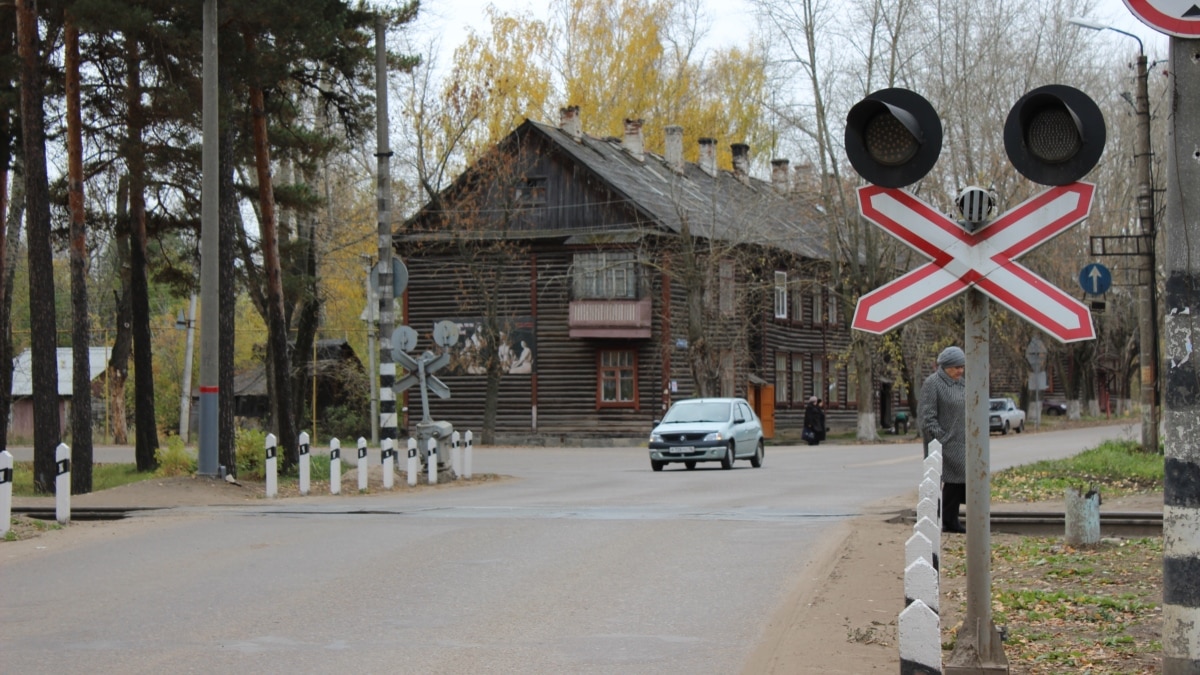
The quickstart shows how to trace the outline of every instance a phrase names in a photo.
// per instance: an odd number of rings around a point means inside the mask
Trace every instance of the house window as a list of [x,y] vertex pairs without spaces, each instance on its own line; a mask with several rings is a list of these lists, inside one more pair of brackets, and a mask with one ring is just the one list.
[[824,312],[824,289],[821,287],[815,287],[812,292],[812,323],[816,325],[821,323]]
[[821,399],[826,397],[825,389],[824,366],[823,361],[818,357],[814,357],[812,364],[813,375],[812,379],[813,391],[813,395]]
[[828,289],[829,295],[827,306],[827,323],[831,325],[836,325],[838,318],[838,299],[836,296],[836,292],[832,289]]
[[733,316],[734,312],[735,285],[734,266],[732,260],[721,260],[719,264],[719,310],[722,316],[728,318]]
[[775,319],[786,319],[788,315],[788,303],[787,276],[786,272],[780,271],[776,271],[774,274],[775,283],[774,302]]
[[734,351],[726,349],[721,351],[720,356],[720,383],[722,396],[727,397],[733,397],[735,394],[735,384],[736,372]]
[[839,373],[834,365],[830,363],[829,374],[829,379],[827,391],[825,398],[827,408],[836,404],[840,401],[839,384]]
[[637,274],[636,255],[632,252],[610,252],[579,253],[574,255],[573,276],[573,291],[575,299],[637,299]]
[[514,202],[521,207],[536,207],[545,205],[547,197],[547,179],[544,177],[528,177],[514,188]]
[[600,350],[598,354],[598,393],[598,407],[637,407],[637,356],[635,350]]
[[801,323],[804,318],[804,293],[802,293],[800,288],[793,286],[793,293],[791,294],[792,304],[791,312],[792,322]]
[[850,363],[847,367],[846,374],[846,398],[848,406],[857,406],[857,390],[858,386],[857,379],[857,370],[854,364]]
[[803,382],[804,360],[802,355],[798,354],[792,354],[792,384],[791,388],[792,394],[792,401],[796,403],[800,403],[804,401],[803,394]]
[[788,390],[788,374],[787,370],[788,360],[788,354],[781,352],[776,352],[775,357],[775,399],[777,403],[785,403],[789,401]]

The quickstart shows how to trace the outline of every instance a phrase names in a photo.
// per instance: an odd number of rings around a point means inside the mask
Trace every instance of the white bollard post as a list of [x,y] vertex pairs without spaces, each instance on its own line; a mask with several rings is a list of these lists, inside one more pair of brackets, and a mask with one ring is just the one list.
[[[919,559],[923,559],[931,562],[935,561],[932,542],[923,534],[919,532],[915,532],[905,543],[905,567],[906,569]],[[933,564],[934,569],[937,569],[937,565]]]
[[940,616],[920,600],[916,600],[900,613],[897,630],[900,656],[900,673],[942,673],[942,653],[940,639]]
[[919,558],[906,568],[904,578],[906,606],[920,600],[935,612],[939,612],[939,594],[938,573],[927,559]]
[[462,459],[460,441],[460,433],[457,431],[453,431],[451,437],[451,463],[455,478],[462,477],[462,466],[461,461]]
[[310,490],[311,466],[311,459],[309,450],[310,442],[310,438],[307,432],[300,432],[299,437],[299,491],[301,496],[307,496]]
[[61,442],[56,449],[56,480],[55,484],[56,502],[56,519],[58,523],[66,525],[70,520],[71,502],[71,470],[70,447]]
[[14,462],[12,454],[6,450],[0,452],[0,538],[4,537],[10,528],[13,478],[13,466]]
[[469,430],[465,432],[464,465],[464,477],[469,480],[472,476],[472,472],[473,450],[472,446],[473,442],[473,432]]
[[330,439],[330,492],[335,495],[340,493],[341,471],[340,446],[340,441],[336,437]]
[[428,482],[431,486],[437,484],[438,476],[438,453],[436,439],[430,438],[428,441],[427,454],[428,476]]
[[357,441],[358,451],[357,455],[358,459],[357,469],[358,473],[358,491],[365,492],[368,488],[368,478],[369,460],[367,456],[367,440],[363,437],[359,437]]
[[394,485],[394,454],[394,439],[387,438],[382,440],[381,445],[382,468],[383,474],[383,485],[385,489],[392,490]]
[[277,437],[273,434],[268,434],[265,443],[265,464],[264,469],[266,476],[266,498],[274,498],[278,495],[277,472]]
[[407,460],[407,482],[410,487],[417,485],[418,477],[419,462],[417,448],[417,442],[415,438],[409,437],[407,444],[408,449]]

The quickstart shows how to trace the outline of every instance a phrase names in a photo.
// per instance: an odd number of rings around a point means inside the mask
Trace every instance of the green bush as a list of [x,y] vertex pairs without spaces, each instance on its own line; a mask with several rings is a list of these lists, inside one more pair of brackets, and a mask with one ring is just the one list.
[[190,475],[196,471],[196,461],[187,450],[181,437],[176,435],[167,438],[166,449],[161,447],[155,450],[155,455],[158,466],[156,475],[162,477]]
[[258,429],[239,428],[236,433],[235,440],[235,450],[237,465],[237,477],[249,480],[260,480],[265,479],[265,450],[266,432]]

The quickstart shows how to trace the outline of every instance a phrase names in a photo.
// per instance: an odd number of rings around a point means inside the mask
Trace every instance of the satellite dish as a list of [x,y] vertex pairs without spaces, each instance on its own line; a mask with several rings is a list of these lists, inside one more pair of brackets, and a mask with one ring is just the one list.
[[[397,257],[392,257],[392,275],[393,297],[396,298],[400,297],[406,288],[408,280],[408,270],[402,261]],[[379,267],[377,263],[371,270],[370,277],[371,292],[377,295],[379,291]]]
[[457,324],[451,321],[446,320],[435,323],[433,336],[436,344],[443,347],[450,347],[457,343],[459,335],[459,328]]
[[412,328],[408,326],[399,326],[394,329],[392,334],[391,341],[392,356],[394,362],[400,360],[398,354],[403,353],[410,352],[415,349],[418,339],[417,332]]

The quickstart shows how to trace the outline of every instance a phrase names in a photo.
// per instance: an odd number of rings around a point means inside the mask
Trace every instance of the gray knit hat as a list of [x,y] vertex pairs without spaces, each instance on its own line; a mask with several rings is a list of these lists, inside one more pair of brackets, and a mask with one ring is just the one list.
[[960,367],[965,365],[965,355],[962,349],[956,346],[950,346],[943,350],[939,355],[937,359],[937,363],[941,368],[954,367]]

